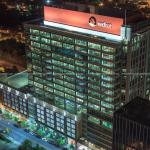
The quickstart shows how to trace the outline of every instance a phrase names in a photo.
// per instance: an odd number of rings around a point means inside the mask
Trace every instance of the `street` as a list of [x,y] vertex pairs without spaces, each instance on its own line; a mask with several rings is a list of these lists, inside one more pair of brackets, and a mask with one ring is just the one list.
[[14,126],[10,122],[5,120],[2,118],[0,118],[0,127],[5,128],[10,128],[12,130],[10,134],[9,135],[10,139],[12,139],[15,144],[20,145],[20,143],[21,143],[26,139],[30,140],[33,144],[38,144],[48,150],[60,150],[60,148],[55,147],[55,146],[48,143],[39,138],[35,137],[37,136],[32,135],[29,133],[25,132],[22,128],[18,128]]

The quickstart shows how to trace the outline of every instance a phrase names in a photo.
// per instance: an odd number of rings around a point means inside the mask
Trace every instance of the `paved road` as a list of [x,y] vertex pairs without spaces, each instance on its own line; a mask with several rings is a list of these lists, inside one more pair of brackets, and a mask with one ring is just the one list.
[[30,134],[30,133],[25,132],[23,129],[15,127],[14,125],[9,122],[1,118],[0,119],[0,126],[4,128],[10,128],[12,131],[9,136],[9,137],[13,139],[14,143],[19,145],[21,143],[26,139],[30,140],[30,142],[31,140],[33,144],[38,144],[47,149],[48,150],[60,150],[60,148],[55,147],[55,146],[48,143],[35,136]]

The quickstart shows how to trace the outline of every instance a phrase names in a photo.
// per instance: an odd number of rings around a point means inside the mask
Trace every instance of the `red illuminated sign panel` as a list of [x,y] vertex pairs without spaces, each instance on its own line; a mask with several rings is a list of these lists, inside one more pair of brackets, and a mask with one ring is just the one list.
[[102,15],[98,15],[87,13],[74,11],[57,8],[50,7],[46,6],[44,6],[44,20],[47,21],[63,24],[73,26],[82,28],[87,29],[93,30],[101,32],[104,32],[117,35],[120,35],[121,26],[123,25],[123,19],[119,18],[103,16]]

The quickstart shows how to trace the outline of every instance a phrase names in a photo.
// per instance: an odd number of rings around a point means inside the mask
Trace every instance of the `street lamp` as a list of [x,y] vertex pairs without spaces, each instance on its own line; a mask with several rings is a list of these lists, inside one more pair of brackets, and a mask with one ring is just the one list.
[[102,3],[101,1],[99,4],[99,7],[103,7],[104,5],[103,1]]

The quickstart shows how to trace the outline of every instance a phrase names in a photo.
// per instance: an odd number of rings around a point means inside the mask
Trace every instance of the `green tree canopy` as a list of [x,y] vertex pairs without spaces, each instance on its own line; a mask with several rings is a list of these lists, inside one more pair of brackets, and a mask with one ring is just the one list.
[[23,144],[19,146],[18,150],[44,150],[46,149],[38,145],[40,144],[38,144],[34,147],[32,146],[32,142],[30,140],[26,140],[22,143]]
[[18,150],[32,150],[32,142],[30,140],[26,140],[22,143],[23,144],[19,146]]
[[39,146],[39,144],[38,144],[32,149],[35,150],[45,150],[45,148]]

